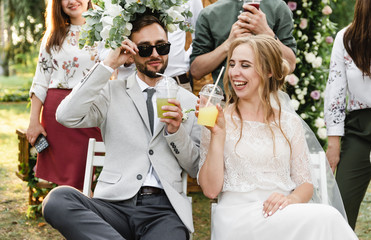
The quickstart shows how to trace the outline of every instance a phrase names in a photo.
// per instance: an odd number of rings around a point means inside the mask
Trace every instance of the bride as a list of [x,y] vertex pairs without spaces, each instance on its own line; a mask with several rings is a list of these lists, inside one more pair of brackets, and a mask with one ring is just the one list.
[[309,158],[309,152],[301,119],[294,113],[285,110],[284,103],[280,100],[279,93],[284,84],[285,76],[290,72],[287,63],[283,60],[279,45],[274,38],[262,35],[236,39],[229,49],[224,85],[227,102],[225,112],[220,106],[216,125],[212,128],[203,129],[200,167],[198,180],[205,195],[211,199],[220,197],[212,216],[212,240],[232,240],[297,239],[358,239],[341,214],[334,207],[322,204],[308,203],[314,193]]

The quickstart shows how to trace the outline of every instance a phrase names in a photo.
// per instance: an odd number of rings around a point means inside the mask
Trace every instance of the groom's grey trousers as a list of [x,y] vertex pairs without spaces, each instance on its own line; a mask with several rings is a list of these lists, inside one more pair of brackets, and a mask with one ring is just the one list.
[[43,204],[43,212],[45,220],[53,227],[57,229],[67,240],[78,240],[91,239],[98,240],[102,239],[109,240],[123,239],[132,240],[184,240],[189,239],[189,232],[178,216],[164,193],[145,195],[138,194],[130,200],[112,202],[87,197],[77,190],[70,187],[58,187],[50,192]]

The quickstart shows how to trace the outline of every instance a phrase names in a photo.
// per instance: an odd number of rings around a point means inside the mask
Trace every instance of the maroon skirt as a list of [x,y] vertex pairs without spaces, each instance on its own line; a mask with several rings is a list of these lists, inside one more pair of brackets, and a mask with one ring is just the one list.
[[50,146],[40,153],[37,158],[36,170],[36,177],[61,185],[67,185],[72,186],[78,189],[83,189],[83,184],[89,138],[96,138],[98,142],[102,140],[101,134],[99,128],[69,128],[65,127],[56,121],[55,113],[60,102],[72,91],[68,89],[49,89],[43,107],[41,122],[47,134],[47,139]]

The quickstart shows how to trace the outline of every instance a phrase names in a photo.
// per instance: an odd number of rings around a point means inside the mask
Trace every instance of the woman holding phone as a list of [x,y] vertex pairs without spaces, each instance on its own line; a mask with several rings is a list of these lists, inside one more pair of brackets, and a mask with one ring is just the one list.
[[88,72],[98,60],[98,55],[95,47],[85,47],[79,50],[79,36],[81,27],[85,22],[82,13],[93,7],[90,0],[49,0],[46,13],[46,23],[47,29],[41,44],[36,71],[30,91],[31,105],[30,121],[27,133],[27,139],[33,146],[40,135],[44,135],[50,145],[38,154],[36,168],[36,177],[61,185],[69,185],[82,190],[88,142],[90,137],[102,140],[99,128],[79,129],[68,129],[55,121],[55,111],[61,101],[69,94],[71,90]]

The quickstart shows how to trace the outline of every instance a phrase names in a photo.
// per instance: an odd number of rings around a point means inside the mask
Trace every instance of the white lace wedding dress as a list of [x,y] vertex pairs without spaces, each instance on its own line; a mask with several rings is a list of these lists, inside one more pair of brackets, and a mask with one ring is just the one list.
[[[282,193],[287,195],[299,185],[305,182],[311,182],[309,154],[301,122],[296,115],[283,111],[281,119],[281,126],[291,145],[291,151],[288,143],[278,128],[271,124],[275,139],[273,144],[271,131],[266,124],[259,122],[243,121],[242,137],[238,143],[240,135],[240,122],[239,118],[225,114],[227,125],[227,132],[224,153],[224,159],[225,167],[223,188],[217,205],[212,214],[212,240],[263,240],[267,239],[298,240],[325,240],[358,239],[341,214],[333,207],[321,204],[308,203],[302,204],[292,204],[283,209],[278,211],[270,217],[264,218],[263,213],[263,202],[274,192]],[[210,139],[210,131],[204,128],[202,134],[200,169],[204,163]]]

